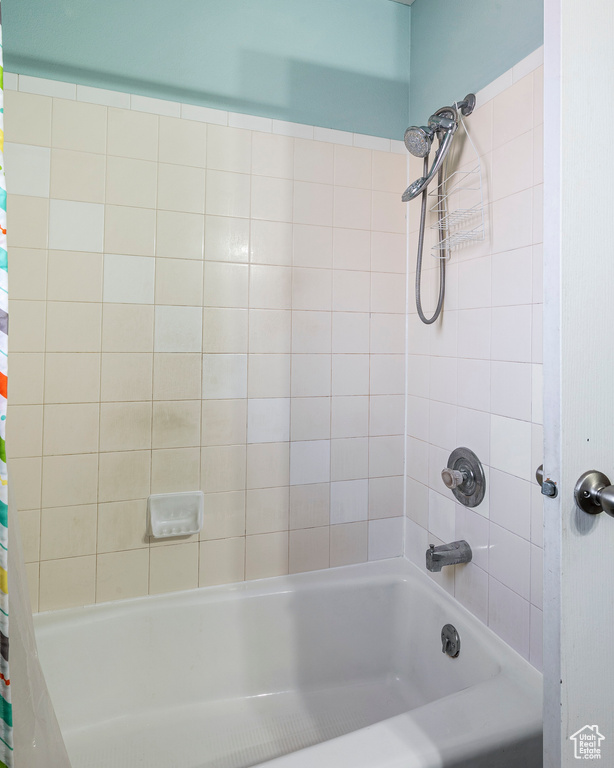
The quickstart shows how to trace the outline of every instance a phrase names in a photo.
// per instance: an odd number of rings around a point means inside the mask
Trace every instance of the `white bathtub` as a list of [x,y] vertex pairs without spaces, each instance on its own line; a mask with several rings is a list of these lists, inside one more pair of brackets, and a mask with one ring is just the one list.
[[[34,618],[40,656],[74,768],[242,768],[263,763],[273,768],[516,768],[541,767],[541,676],[428,578],[404,560],[398,559],[330,570],[41,614]],[[446,622],[455,625],[461,638],[461,652],[455,660],[442,653],[439,633]]]

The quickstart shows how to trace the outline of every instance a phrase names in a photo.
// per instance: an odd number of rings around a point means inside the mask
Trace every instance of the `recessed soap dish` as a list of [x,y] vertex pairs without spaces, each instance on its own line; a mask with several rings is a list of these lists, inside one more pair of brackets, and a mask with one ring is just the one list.
[[188,492],[149,495],[148,506],[149,526],[151,535],[156,538],[164,538],[182,536],[187,536],[198,533],[202,529],[203,521],[204,493],[200,491]]

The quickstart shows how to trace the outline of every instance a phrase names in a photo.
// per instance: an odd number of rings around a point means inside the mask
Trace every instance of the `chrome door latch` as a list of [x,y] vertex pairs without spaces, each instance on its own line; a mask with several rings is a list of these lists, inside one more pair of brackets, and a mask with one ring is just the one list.
[[612,486],[608,477],[604,474],[595,470],[591,470],[581,475],[576,484],[574,491],[574,495],[576,503],[580,509],[589,514],[598,514],[604,511],[610,516],[614,516],[614,486]]
[[556,497],[558,493],[558,489],[556,483],[548,478],[544,479],[544,473],[543,464],[537,468],[535,475],[537,482],[541,487],[541,493],[545,496],[552,498]]

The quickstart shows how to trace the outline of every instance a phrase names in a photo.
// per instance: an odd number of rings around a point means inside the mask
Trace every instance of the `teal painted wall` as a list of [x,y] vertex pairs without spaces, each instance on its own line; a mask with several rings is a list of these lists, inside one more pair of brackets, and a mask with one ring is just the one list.
[[394,138],[402,137],[408,114],[409,7],[384,0],[160,0],[2,0],[5,69],[11,71],[315,125]]
[[467,92],[478,91],[543,44],[543,0],[416,0],[411,7],[410,104],[410,123],[423,124],[437,108],[465,96]]

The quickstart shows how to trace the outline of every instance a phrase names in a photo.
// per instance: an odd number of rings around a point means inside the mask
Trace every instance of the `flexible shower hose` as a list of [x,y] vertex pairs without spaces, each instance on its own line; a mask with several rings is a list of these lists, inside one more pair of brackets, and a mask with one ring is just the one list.
[[[418,247],[416,269],[415,294],[417,311],[421,321],[426,324],[432,324],[437,320],[442,310],[445,292],[446,275],[445,270],[445,251],[439,252],[439,264],[440,268],[439,279],[439,293],[437,306],[434,313],[430,318],[426,317],[422,309],[421,292],[421,276],[427,201],[427,188],[422,193],[420,223],[418,241]],[[442,165],[438,173],[438,201],[438,224],[443,216],[442,207],[444,178]],[[438,229],[440,243],[445,237],[445,230],[439,225]],[[424,176],[428,171],[428,155],[424,160]]]

